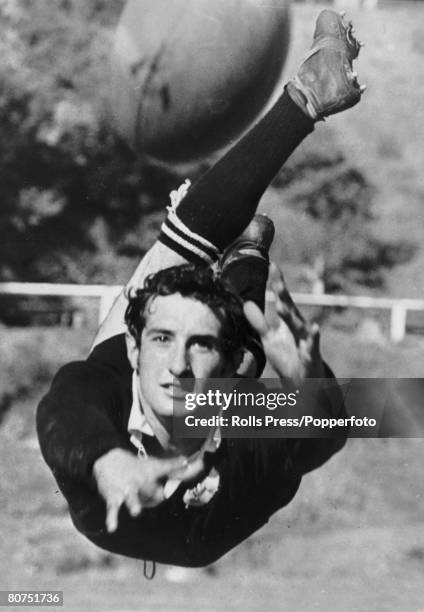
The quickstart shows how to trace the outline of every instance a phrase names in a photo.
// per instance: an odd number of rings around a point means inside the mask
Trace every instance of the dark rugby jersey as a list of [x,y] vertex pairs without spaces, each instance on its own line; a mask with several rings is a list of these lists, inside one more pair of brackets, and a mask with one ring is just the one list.
[[[58,371],[46,396],[42,399],[37,412],[37,429],[42,453],[69,505],[70,514],[77,529],[95,544],[109,551],[131,557],[178,565],[196,567],[212,563],[265,524],[272,514],[289,503],[298,489],[303,473],[319,466],[342,447],[345,440],[344,436],[328,439],[223,439],[217,451],[205,455],[206,474],[213,466],[219,474],[220,480],[219,489],[209,502],[202,506],[186,506],[182,498],[189,485],[183,482],[169,498],[154,508],[145,508],[138,517],[132,518],[124,507],[120,509],[118,529],[110,535],[105,528],[105,502],[98,492],[92,472],[94,461],[113,448],[122,448],[136,455],[136,449],[130,441],[127,429],[132,400],[131,383],[132,372],[127,359],[124,335],[118,335],[104,342],[95,348],[87,360],[68,364]],[[329,401],[325,408],[331,416],[342,416],[343,408],[341,399],[335,415]]]

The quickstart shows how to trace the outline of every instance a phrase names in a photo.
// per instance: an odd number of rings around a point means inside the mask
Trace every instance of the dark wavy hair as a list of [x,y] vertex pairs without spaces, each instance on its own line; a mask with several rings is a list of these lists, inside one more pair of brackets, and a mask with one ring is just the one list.
[[223,353],[227,358],[231,358],[241,349],[245,347],[252,330],[243,313],[242,300],[226,282],[215,274],[210,268],[196,266],[191,263],[167,268],[147,277],[142,289],[133,289],[127,292],[128,304],[125,315],[125,321],[129,331],[135,340],[138,348],[140,347],[141,336],[146,320],[146,308],[153,298],[160,296],[166,296],[178,293],[184,297],[192,298],[208,306],[222,324],[221,337]]

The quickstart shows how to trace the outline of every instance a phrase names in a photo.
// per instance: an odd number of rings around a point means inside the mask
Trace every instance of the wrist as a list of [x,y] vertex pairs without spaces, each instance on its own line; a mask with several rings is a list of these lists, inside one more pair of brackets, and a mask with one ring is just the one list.
[[121,448],[113,448],[99,457],[93,464],[93,475],[97,481],[99,477],[103,472],[105,468],[107,469],[108,465],[113,464],[121,457],[128,456],[129,452]]

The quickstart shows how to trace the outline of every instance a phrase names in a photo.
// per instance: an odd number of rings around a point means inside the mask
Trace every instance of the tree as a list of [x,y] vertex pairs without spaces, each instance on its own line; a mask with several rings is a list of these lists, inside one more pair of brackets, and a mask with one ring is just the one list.
[[[34,280],[91,281],[123,280],[128,273],[128,261],[142,254],[148,247],[159,219],[155,211],[163,208],[167,189],[174,185],[169,176],[153,171],[146,172],[143,164],[115,139],[107,112],[108,55],[111,44],[111,25],[116,21],[123,3],[101,1],[86,3],[81,0],[65,1],[8,0],[0,5],[1,15],[7,33],[2,51],[5,59],[0,70],[3,85],[0,95],[0,128],[3,136],[0,145],[0,166],[2,174],[2,208],[0,214],[0,276],[4,279]],[[136,229],[146,236],[137,244],[133,235]],[[145,229],[139,227],[144,221]]]
[[322,279],[326,292],[342,291],[353,292],[358,285],[380,288],[384,285],[385,271],[398,264],[408,261],[415,254],[416,246],[408,241],[391,242],[377,237],[375,231],[377,221],[373,208],[374,187],[368,176],[349,161],[343,153],[327,125],[325,135],[320,131],[308,144],[308,148],[303,148],[293,156],[280,172],[274,181],[274,186],[282,190],[285,203],[305,218],[303,222],[307,227],[307,239],[301,245],[297,254],[297,263],[307,263],[312,269],[320,261]]
[[[108,112],[108,61],[113,32],[125,0],[0,0],[0,12],[3,34],[0,40],[1,63],[0,118],[0,170],[2,177],[2,206],[0,210],[0,280],[94,282],[125,282],[130,269],[151,244],[158,229],[170,190],[177,186],[181,179],[158,168],[147,168],[144,162],[131,154],[115,137]],[[298,234],[294,250],[285,254],[285,261],[312,265],[317,261],[323,261],[323,280],[327,290],[349,290],[358,284],[382,285],[385,269],[412,256],[413,246],[407,243],[395,244],[379,241],[374,234],[373,189],[369,178],[347,160],[327,127],[324,138],[315,137],[291,159],[275,180],[274,187],[294,210],[303,212],[303,238]],[[285,234],[296,233],[293,225]]]

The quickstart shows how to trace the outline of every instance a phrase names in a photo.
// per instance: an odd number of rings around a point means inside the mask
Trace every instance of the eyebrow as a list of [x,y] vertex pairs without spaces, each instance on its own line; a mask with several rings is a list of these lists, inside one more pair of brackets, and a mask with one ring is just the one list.
[[[199,334],[194,334],[188,338],[189,345],[199,341],[205,341],[209,342],[213,344],[217,347],[221,347],[221,338],[218,337],[211,334],[201,334],[197,333]],[[175,336],[176,332],[165,328],[161,328],[157,327],[157,328],[146,329],[146,335],[148,336],[157,334],[161,334],[171,336]]]
[[209,334],[196,334],[192,336],[191,336],[188,343],[192,344],[198,341],[207,341],[216,346],[216,347],[220,347],[221,345],[221,340],[219,337]]
[[171,330],[164,328],[156,328],[146,329],[145,327],[146,333],[147,335],[154,334],[174,335],[175,335],[175,332]]

